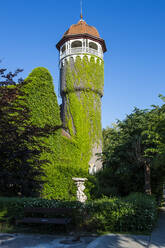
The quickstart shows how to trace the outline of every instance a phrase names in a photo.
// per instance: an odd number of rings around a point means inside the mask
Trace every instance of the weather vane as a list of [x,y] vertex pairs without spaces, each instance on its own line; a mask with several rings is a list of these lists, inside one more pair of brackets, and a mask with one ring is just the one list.
[[80,18],[83,19],[82,12],[82,0],[80,0],[80,4],[81,12]]

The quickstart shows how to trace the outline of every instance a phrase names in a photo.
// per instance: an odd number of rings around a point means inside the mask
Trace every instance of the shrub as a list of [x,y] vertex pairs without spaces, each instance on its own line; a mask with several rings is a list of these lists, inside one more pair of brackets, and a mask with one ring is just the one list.
[[[124,199],[124,200],[132,205],[134,209],[134,226],[136,225],[137,230],[146,230],[151,231],[154,224],[156,220],[157,216],[157,206],[156,201],[154,197],[150,196],[140,193],[133,193]],[[127,221],[131,222],[131,219],[127,220]]]
[[15,220],[16,218],[20,218],[23,217],[24,213],[24,208],[27,207],[38,208],[36,207],[55,208],[63,207],[70,208],[79,208],[81,204],[79,202],[73,201],[68,202],[66,201],[52,200],[37,198],[30,198],[6,197],[0,197],[0,221],[5,220],[10,221],[8,222]]
[[[57,199],[66,200],[70,199],[75,200],[76,190],[75,183],[73,182],[72,177],[87,177],[88,173],[87,168],[82,166],[81,155],[81,151],[78,144],[76,140],[72,138],[73,137],[68,138],[62,135],[62,131],[60,127],[54,134],[50,134],[47,138],[43,138],[43,141],[46,147],[51,150],[51,152],[43,151],[41,155],[41,159],[49,161],[49,165],[45,165],[43,166],[45,177],[43,178],[46,182],[43,187],[41,194],[42,198],[53,199]],[[44,127],[45,125],[60,126],[62,125],[60,117],[60,111],[56,95],[54,91],[53,80],[48,70],[44,68],[40,67],[33,70],[28,76],[22,89],[26,96],[27,105],[31,112],[31,118],[30,120],[32,124],[40,127]]]
[[86,224],[87,228],[92,229],[99,229],[102,231],[117,231],[126,232],[130,231],[132,232],[136,231],[141,232],[150,232],[152,229],[155,223],[157,215],[157,208],[155,199],[152,197],[137,193],[129,196],[125,198],[105,198],[94,201],[93,203],[91,202],[86,203],[87,215],[88,216],[84,224]]
[[94,201],[88,201],[84,204],[74,201],[67,201],[51,200],[36,198],[0,198],[0,220],[6,218],[10,221],[15,219],[15,217],[23,217],[23,207],[43,207],[54,208],[65,207],[75,209],[74,224],[78,224],[82,229],[89,231],[100,231],[123,232],[151,232],[155,223],[157,215],[157,211],[155,199],[149,196],[146,196],[142,194],[133,194],[126,198],[105,198]]

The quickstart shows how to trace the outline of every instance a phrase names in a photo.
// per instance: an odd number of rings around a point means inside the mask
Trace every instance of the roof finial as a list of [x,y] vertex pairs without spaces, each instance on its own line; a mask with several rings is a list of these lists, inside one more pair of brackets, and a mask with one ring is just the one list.
[[80,16],[81,20],[83,19],[82,12],[82,0],[80,0],[80,4],[81,12]]

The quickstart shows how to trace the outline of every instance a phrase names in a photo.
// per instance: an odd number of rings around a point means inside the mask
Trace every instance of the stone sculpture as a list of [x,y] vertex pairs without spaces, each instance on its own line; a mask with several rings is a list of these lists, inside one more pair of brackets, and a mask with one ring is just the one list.
[[85,186],[84,184],[87,179],[88,178],[71,178],[75,181],[77,188],[77,200],[83,203],[87,200],[87,196],[84,194]]

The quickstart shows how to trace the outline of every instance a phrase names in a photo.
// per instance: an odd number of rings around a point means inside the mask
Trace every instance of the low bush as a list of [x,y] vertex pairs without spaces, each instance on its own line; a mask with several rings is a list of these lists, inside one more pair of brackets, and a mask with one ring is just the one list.
[[81,208],[81,203],[74,201],[68,201],[51,200],[39,198],[22,198],[10,197],[12,198],[6,197],[0,197],[0,221],[5,220],[9,221],[10,222],[14,221],[17,218],[22,218],[24,215],[24,209],[25,207],[38,208],[40,207],[45,208],[70,208]]
[[[157,203],[154,197],[150,196],[140,193],[133,193],[126,197],[125,196],[124,200],[133,206],[135,212],[134,217],[134,226],[136,226],[136,229],[139,230],[146,230],[151,231],[157,219]],[[127,221],[131,222],[131,218]]]
[[157,218],[157,207],[156,202],[154,198],[143,194],[138,193],[134,193],[127,197],[123,198],[105,198],[97,200],[93,202],[87,202],[85,205],[86,214],[87,218],[84,219],[83,224],[90,230],[97,229],[102,231],[123,232],[148,232],[152,231],[152,230]]
[[23,207],[43,207],[54,208],[65,207],[75,209],[76,218],[74,218],[75,223],[74,224],[78,223],[79,227],[86,231],[99,231],[122,232],[151,232],[155,223],[157,216],[157,208],[155,199],[149,196],[141,194],[133,194],[125,198],[105,198],[93,201],[88,201],[84,204],[74,201],[63,201],[51,200],[36,198],[0,198],[0,222],[5,219],[7,222],[11,222],[17,217],[23,217],[24,212],[23,211]]

